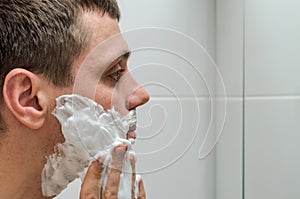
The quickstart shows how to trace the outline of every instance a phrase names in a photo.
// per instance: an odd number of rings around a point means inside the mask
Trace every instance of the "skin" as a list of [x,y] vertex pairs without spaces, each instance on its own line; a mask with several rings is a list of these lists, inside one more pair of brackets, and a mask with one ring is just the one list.
[[[59,88],[48,81],[42,76],[23,69],[14,69],[6,76],[3,90],[4,102],[1,107],[1,113],[8,126],[8,130],[0,145],[0,198],[19,199],[23,198],[40,199],[46,198],[41,194],[41,173],[46,161],[45,157],[53,153],[54,145],[64,142],[59,122],[51,113],[55,106],[55,100],[59,95],[76,93],[93,99],[107,110],[113,107],[123,115],[127,114],[129,110],[135,109],[149,100],[149,95],[133,78],[128,71],[127,64],[127,57],[128,47],[122,37],[116,20],[107,15],[94,11],[83,14],[84,24],[90,35],[90,44],[86,51],[76,58],[73,65],[73,72],[76,76],[74,85],[66,88]],[[121,145],[115,148],[113,155],[113,168],[108,178],[107,185],[103,191],[99,190],[99,183],[102,167],[101,160],[92,163],[82,185],[80,195],[80,199],[95,198],[117,198],[118,185],[126,146]],[[139,199],[146,198],[143,183],[141,180]],[[135,162],[135,157],[131,157],[131,162],[134,174]],[[98,64],[89,64],[98,57]],[[114,72],[122,70],[121,77]],[[117,77],[118,81],[111,76]]]

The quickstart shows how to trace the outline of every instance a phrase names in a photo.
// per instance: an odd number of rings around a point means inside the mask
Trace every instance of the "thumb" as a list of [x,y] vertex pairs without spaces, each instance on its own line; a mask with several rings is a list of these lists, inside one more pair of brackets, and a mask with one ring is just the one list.
[[97,160],[93,162],[92,163],[88,169],[88,170],[85,177],[81,187],[80,195],[80,199],[87,199],[89,198],[100,199],[100,184],[101,174],[103,169],[102,166],[104,165]]

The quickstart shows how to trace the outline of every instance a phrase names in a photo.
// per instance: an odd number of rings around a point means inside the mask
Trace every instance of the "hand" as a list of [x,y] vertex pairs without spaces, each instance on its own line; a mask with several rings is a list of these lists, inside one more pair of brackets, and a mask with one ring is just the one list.
[[[120,179],[120,175],[122,171],[123,160],[127,149],[127,145],[118,145],[114,150],[112,154],[112,166],[109,174],[107,180],[106,187],[101,192],[100,188],[100,181],[103,168],[103,163],[97,160],[92,163],[89,168],[87,172],[81,187],[80,199],[118,199],[118,191]],[[132,168],[132,199],[135,199],[134,193],[135,187],[134,188],[136,178],[135,167],[136,159],[135,161],[135,156],[130,156],[130,160]],[[146,196],[142,179],[139,184],[139,192],[138,199],[145,199]]]

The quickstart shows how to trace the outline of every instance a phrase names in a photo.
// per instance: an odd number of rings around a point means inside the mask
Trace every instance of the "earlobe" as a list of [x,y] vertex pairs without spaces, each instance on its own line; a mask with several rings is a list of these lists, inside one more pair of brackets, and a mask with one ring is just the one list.
[[9,109],[18,120],[24,125],[32,129],[38,129],[42,127],[46,119],[47,113],[47,107],[41,102],[43,97],[43,92],[40,92],[40,78],[33,73],[24,69],[16,68],[9,72],[5,78],[3,89],[3,95],[4,101]]

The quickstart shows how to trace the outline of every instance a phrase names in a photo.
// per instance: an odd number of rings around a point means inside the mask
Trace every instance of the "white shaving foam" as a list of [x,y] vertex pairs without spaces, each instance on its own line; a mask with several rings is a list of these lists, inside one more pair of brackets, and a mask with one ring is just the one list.
[[[105,167],[103,171],[99,189],[104,188],[106,183],[108,174],[110,170],[112,155],[112,151],[118,144],[125,144],[129,147],[125,155],[120,180],[118,196],[119,199],[131,199],[132,171],[129,157],[134,152],[132,148],[133,140],[126,140],[126,135],[130,126],[136,124],[136,118],[135,111],[131,111],[125,117],[121,117],[120,114],[113,109],[105,112],[102,106],[90,99],[77,95],[64,95],[56,98],[56,107],[53,112],[61,124],[63,134],[65,138],[65,142],[57,145],[55,153],[47,157],[47,161],[42,172],[42,191],[44,196],[51,196],[58,195],[62,190],[66,188],[68,184],[77,178],[84,177],[86,171],[91,162],[100,157],[105,157],[104,163]],[[136,186],[135,197],[138,195],[138,186]],[[136,185],[140,178],[137,174],[137,180]]]

